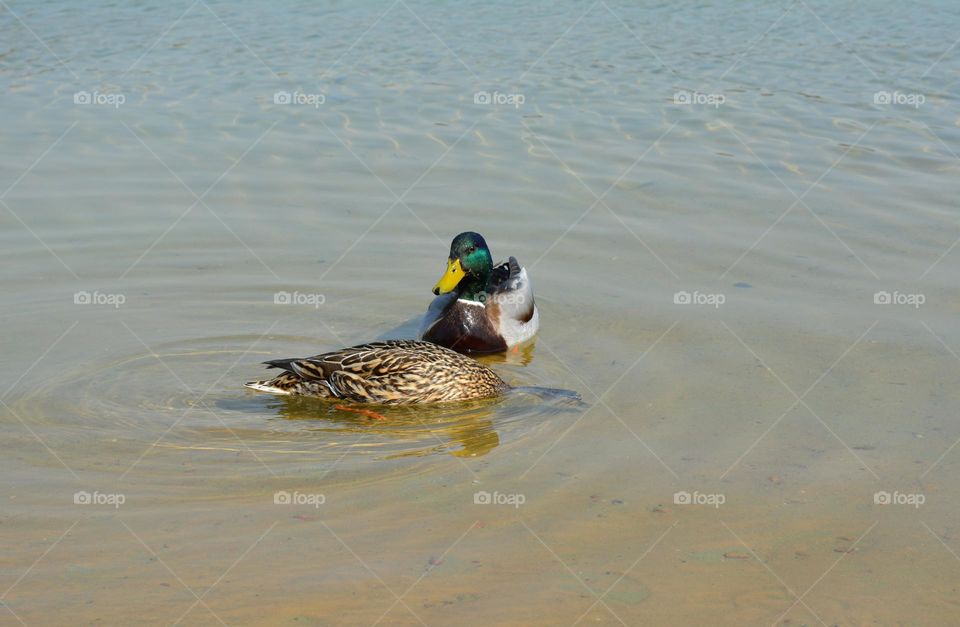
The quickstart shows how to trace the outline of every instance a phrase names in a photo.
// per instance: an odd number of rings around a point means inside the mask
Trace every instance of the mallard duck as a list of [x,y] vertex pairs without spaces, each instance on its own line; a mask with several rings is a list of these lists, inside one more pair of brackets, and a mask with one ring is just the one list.
[[284,371],[272,379],[245,383],[246,387],[276,394],[311,396],[353,402],[395,405],[467,400],[499,396],[511,388],[494,372],[475,360],[433,343],[413,340],[390,340],[359,345],[310,357],[272,360],[263,363],[269,368],[278,368]]
[[452,242],[445,273],[433,289],[436,297],[429,306],[419,332],[421,339],[465,353],[475,352],[482,353],[503,351],[534,336],[539,328],[539,313],[535,304],[532,286],[525,271],[513,256],[509,260],[494,267],[491,253],[483,237],[476,232],[465,232],[456,236]]

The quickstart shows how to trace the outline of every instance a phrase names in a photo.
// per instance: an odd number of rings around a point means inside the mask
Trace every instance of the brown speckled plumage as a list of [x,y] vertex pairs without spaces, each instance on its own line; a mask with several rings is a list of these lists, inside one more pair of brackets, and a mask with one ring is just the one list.
[[390,340],[359,345],[302,359],[284,359],[265,362],[268,367],[285,370],[274,379],[247,383],[247,387],[275,393],[314,396],[356,402],[386,404],[407,404],[457,401],[498,396],[510,387],[494,372],[473,359],[432,343],[412,340]]

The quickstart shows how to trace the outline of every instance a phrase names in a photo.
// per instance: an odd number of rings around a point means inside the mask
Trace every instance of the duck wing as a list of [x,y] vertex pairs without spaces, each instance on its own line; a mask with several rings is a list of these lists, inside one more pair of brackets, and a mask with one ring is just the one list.
[[516,289],[516,287],[523,269],[515,257],[511,256],[508,260],[494,267],[490,283],[490,293],[494,293]]
[[336,372],[344,372],[364,376],[376,376],[404,370],[409,366],[409,354],[418,348],[413,345],[421,343],[407,340],[393,340],[367,343],[309,357],[272,360],[263,363],[269,368],[278,368],[297,375],[305,380],[328,380]]
[[[497,308],[501,336],[506,340],[508,345],[520,342],[519,338],[523,336],[529,337],[537,331],[538,323],[533,321],[536,315],[536,309],[532,285],[525,270],[513,256],[508,261],[495,268],[495,276],[499,281],[491,281],[489,292],[491,304]],[[507,328],[521,324],[524,328]]]

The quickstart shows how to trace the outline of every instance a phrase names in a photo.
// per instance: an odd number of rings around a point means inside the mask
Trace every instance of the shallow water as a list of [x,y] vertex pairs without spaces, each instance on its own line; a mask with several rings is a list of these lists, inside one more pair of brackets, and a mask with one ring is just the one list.
[[[960,154],[958,8],[951,3],[842,5],[826,3],[486,3],[289,4],[11,2],[0,8],[0,255],[3,271],[0,439],[3,487],[0,619],[5,624],[375,624],[956,624],[960,615],[959,447],[960,291],[956,288]],[[374,338],[411,336],[441,272],[451,236],[467,228],[484,233],[497,258],[516,255],[535,281],[543,329],[522,352],[482,359],[514,385],[577,390],[584,405],[524,393],[460,406],[388,410],[385,423],[314,401],[276,398],[242,389],[266,359],[310,354]]]

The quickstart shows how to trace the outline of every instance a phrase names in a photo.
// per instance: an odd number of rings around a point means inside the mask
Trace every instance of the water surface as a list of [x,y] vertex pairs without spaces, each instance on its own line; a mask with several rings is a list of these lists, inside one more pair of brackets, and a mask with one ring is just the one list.
[[[0,11],[0,256],[3,268],[0,439],[3,488],[0,615],[4,624],[473,624],[956,624],[958,616],[960,473],[958,288],[958,8],[950,3],[486,3],[481,6],[403,0],[395,3],[150,3],[9,2]],[[452,235],[467,229],[483,232],[498,258],[516,255],[535,281],[543,328],[532,346],[485,361],[515,385],[575,389],[585,398],[581,409],[524,394],[455,407],[392,411],[381,423],[313,401],[276,398],[243,390],[265,359],[310,354],[380,337],[409,337],[441,272]]]

